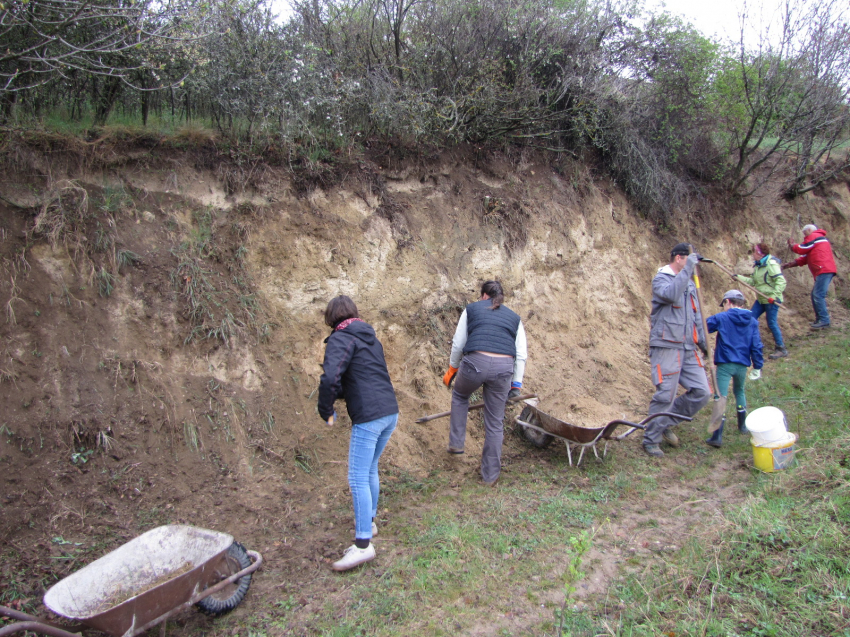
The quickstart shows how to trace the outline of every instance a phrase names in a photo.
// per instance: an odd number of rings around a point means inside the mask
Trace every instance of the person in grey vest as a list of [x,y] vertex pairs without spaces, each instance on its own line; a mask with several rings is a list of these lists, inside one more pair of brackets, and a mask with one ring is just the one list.
[[505,407],[509,394],[520,394],[527,355],[526,335],[520,317],[503,304],[504,294],[501,284],[496,281],[487,281],[482,286],[480,300],[467,306],[460,317],[452,343],[449,370],[443,378],[443,383],[450,387],[456,374],[452,396],[448,453],[464,454],[467,421],[470,395],[483,385],[485,439],[481,462],[481,477],[486,486],[495,486],[500,474]]
[[[651,374],[656,391],[649,405],[648,415],[661,412],[671,412],[691,417],[707,404],[711,395],[704,365],[706,342],[692,274],[700,256],[691,252],[689,244],[679,243],[671,250],[671,262],[659,269],[652,282],[652,306],[650,318],[651,329],[649,342]],[[677,422],[669,417],[658,417],[649,422],[644,433],[643,448],[649,456],[660,457],[664,455],[660,447],[662,440],[676,448],[679,444],[678,437],[669,429]],[[678,384],[687,391],[677,397]]]

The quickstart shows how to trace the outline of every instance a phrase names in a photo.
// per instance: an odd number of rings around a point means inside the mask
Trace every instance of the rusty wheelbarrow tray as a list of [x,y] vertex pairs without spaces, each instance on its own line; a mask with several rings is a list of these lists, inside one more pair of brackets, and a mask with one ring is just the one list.
[[[148,531],[58,582],[46,592],[44,605],[56,614],[88,627],[105,632],[115,637],[133,637],[164,621],[178,612],[196,604],[208,613],[219,614],[232,609],[242,600],[250,583],[251,575],[262,563],[262,556],[254,551],[247,551],[228,534],[186,525],[166,525]],[[20,621],[0,628],[0,637],[27,630],[56,637],[79,637],[80,627],[64,628],[0,605],[0,614]]]
[[[666,416],[679,420],[692,421],[691,417],[668,412],[662,412],[651,415],[637,423],[621,419],[613,420],[600,428],[587,428],[569,424],[539,410],[536,406],[528,404],[516,419],[517,424],[521,426],[524,437],[535,446],[545,448],[556,438],[565,442],[569,463],[572,467],[571,445],[582,448],[576,466],[580,465],[586,449],[590,447],[598,460],[597,444],[604,440],[603,459],[607,453],[608,440],[622,440],[638,429],[644,430],[647,423],[657,417]],[[620,426],[630,427],[627,431],[614,437],[614,432]]]

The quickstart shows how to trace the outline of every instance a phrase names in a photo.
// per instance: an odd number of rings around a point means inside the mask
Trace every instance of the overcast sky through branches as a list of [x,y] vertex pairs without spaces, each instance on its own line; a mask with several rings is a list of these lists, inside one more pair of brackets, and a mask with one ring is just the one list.
[[[693,0],[647,0],[646,4],[647,8],[660,9],[663,5],[671,13],[682,17],[693,24],[707,36],[715,35],[722,40],[730,39],[737,42],[739,38],[739,15],[744,5],[743,0],[704,0],[700,2]],[[757,0],[749,3],[748,11],[750,27],[759,31],[760,26],[777,20],[783,0]],[[284,22],[292,12],[288,0],[271,0],[271,7],[280,18]]]

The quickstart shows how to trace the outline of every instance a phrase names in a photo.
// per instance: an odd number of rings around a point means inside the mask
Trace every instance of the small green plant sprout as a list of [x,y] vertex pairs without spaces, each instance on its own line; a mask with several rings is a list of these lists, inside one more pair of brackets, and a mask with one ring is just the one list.
[[847,408],[850,408],[850,388],[842,385],[839,389],[839,393],[843,400]]
[[194,451],[198,451],[199,445],[197,427],[192,423],[184,421],[183,426],[185,444]]
[[103,297],[109,297],[114,289],[115,277],[102,266],[96,276],[99,294]]
[[119,269],[126,266],[134,266],[141,262],[141,256],[131,250],[121,249],[116,252],[116,261]]
[[104,228],[100,222],[98,221],[96,225],[94,247],[95,251],[104,253],[112,250],[114,242],[114,238],[108,228]]
[[132,205],[132,198],[126,191],[122,185],[116,186],[108,186],[104,187],[101,198],[97,204],[97,208],[103,212],[110,213],[118,212]]
[[80,450],[71,454],[71,462],[76,465],[86,464],[95,451],[93,449],[89,449],[81,448]]
[[568,636],[573,633],[564,631],[565,624],[570,613],[567,607],[569,600],[576,591],[576,583],[582,579],[585,574],[581,569],[582,559],[591,547],[592,535],[587,531],[583,531],[577,536],[571,536],[569,539],[572,550],[569,564],[564,576],[564,583],[563,587],[565,595],[562,607],[555,613],[559,621],[558,630],[558,637]]
[[80,542],[73,542],[66,540],[61,536],[54,536],[51,541],[55,544],[60,545],[66,545],[81,546],[84,544]]
[[291,595],[286,599],[282,599],[274,602],[274,606],[284,611],[290,611],[296,608],[300,605],[299,603],[293,595]]
[[275,420],[274,416],[271,411],[267,411],[265,417],[262,421],[262,425],[263,429],[266,433],[272,433],[274,429],[275,424]]
[[312,464],[313,459],[310,452],[299,449],[297,449],[294,458],[295,464],[306,473],[310,474],[314,471]]

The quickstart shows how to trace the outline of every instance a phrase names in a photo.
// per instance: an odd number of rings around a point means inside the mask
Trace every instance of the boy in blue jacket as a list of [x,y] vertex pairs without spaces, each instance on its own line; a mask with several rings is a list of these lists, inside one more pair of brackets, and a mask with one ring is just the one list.
[[760,371],[763,366],[763,345],[759,333],[758,322],[749,310],[745,309],[746,300],[741,291],[733,289],[726,292],[720,305],[724,311],[707,318],[706,322],[709,333],[717,332],[714,361],[716,367],[717,391],[719,395],[715,395],[709,429],[710,437],[705,442],[714,447],[721,447],[729,383],[732,379],[737,408],[738,429],[740,433],[748,433],[745,424],[746,412],[745,381],[748,367],[752,364],[754,370]]

